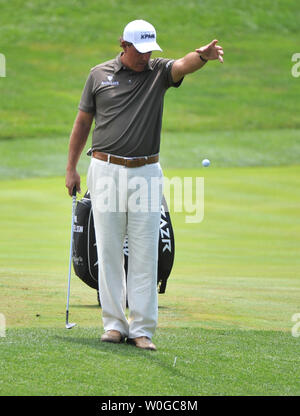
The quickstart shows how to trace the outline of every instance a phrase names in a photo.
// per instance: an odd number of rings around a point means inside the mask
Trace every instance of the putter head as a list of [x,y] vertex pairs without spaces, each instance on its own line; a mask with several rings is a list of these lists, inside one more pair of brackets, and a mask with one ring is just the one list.
[[75,325],[76,327],[76,323],[66,323],[66,329],[70,329],[74,327]]

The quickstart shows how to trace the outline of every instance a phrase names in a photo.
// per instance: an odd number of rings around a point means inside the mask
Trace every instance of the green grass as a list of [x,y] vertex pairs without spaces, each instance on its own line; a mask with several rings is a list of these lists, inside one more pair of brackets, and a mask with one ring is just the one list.
[[234,130],[287,129],[300,127],[297,113],[300,82],[291,76],[291,57],[299,48],[299,9],[295,1],[254,0],[250,2],[233,0],[219,1],[174,0],[171,10],[169,0],[155,0],[139,3],[129,0],[123,2],[96,0],[82,3],[71,0],[66,0],[62,3],[55,0],[22,2],[18,0],[2,1],[0,21],[0,52],[6,55],[8,77],[0,79],[0,137],[6,138],[41,137],[63,137],[69,135],[76,113],[82,90],[90,68],[103,61],[113,57],[120,51],[118,39],[127,21],[142,17],[151,21],[155,24],[163,51],[162,56],[176,59],[217,37],[225,52],[225,65],[212,62],[199,72],[188,76],[179,90],[171,90],[167,93],[163,127],[165,131],[179,132]]
[[[290,316],[297,312],[299,295],[299,280],[300,261],[297,255],[300,226],[298,211],[300,196],[293,191],[299,186],[299,167],[202,169],[205,183],[205,210],[204,221],[198,224],[185,223],[187,213],[177,213],[171,211],[176,240],[176,253],[174,267],[166,295],[160,295],[161,302],[170,302],[178,321],[162,311],[161,322],[167,326],[196,325],[219,327],[236,325],[250,329],[290,330]],[[63,321],[68,267],[70,207],[71,202],[66,195],[63,178],[33,179],[2,181],[1,223],[2,237],[0,244],[1,292],[1,309],[5,312],[9,326],[54,326]],[[73,313],[83,325],[98,325],[99,313],[88,308],[84,309],[84,305],[95,305],[97,293],[75,278],[72,288],[73,305],[80,305]],[[166,170],[165,175],[170,177],[199,176],[199,170]]]
[[[0,52],[6,56],[6,78],[0,78],[0,171],[1,179],[0,230],[0,313],[5,315],[7,326],[6,337],[0,338],[0,395],[255,395],[299,395],[300,389],[297,372],[299,339],[291,336],[292,316],[299,311],[299,242],[300,171],[299,106],[300,80],[291,76],[291,56],[299,50],[299,7],[296,1],[176,0],[171,4],[166,0],[110,2],[91,0],[87,2],[47,0],[38,1],[0,0]],[[64,329],[67,285],[71,204],[64,185],[68,140],[85,80],[91,67],[119,53],[118,38],[127,21],[142,17],[155,25],[164,57],[177,58],[217,37],[225,52],[224,66],[212,61],[200,72],[187,76],[179,90],[171,89],[166,93],[161,148],[161,164],[167,177],[203,176],[205,185],[205,217],[200,224],[185,223],[186,213],[174,213],[174,204],[170,203],[176,246],[174,267],[164,295],[159,295],[159,324],[154,340],[159,350],[155,353],[137,350],[127,345],[109,345],[98,342],[103,329],[95,291],[72,275],[70,318],[79,325],[70,331]],[[83,191],[89,158],[83,155],[79,165]],[[209,158],[213,164],[207,170],[201,167],[202,158]]]
[[[162,136],[160,159],[161,164],[164,169],[175,168],[201,168],[199,174],[203,172],[201,161],[205,158],[210,158],[213,167],[280,166],[294,165],[299,163],[300,157],[300,138],[299,131],[295,129],[290,129],[280,130],[228,131],[216,131],[204,133],[164,132]],[[1,177],[7,179],[33,177],[43,177],[64,175],[67,159],[68,137],[51,137],[40,140],[36,138],[18,138],[0,141],[0,155],[1,160],[0,171]],[[80,173],[85,175],[91,158],[86,156],[86,151],[91,145],[91,137],[84,150],[78,166]]]
[[250,331],[232,330],[228,331],[182,328],[175,331],[170,329],[158,330],[156,338],[160,352],[140,351],[128,345],[115,345],[100,343],[98,331],[94,329],[80,328],[75,327],[71,332],[61,329],[38,329],[9,330],[7,339],[0,339],[0,344],[2,360],[0,364],[1,374],[5,374],[1,387],[1,394],[12,395],[12,384],[16,395],[28,395],[45,396],[49,395],[130,396],[169,395],[190,396],[213,395],[288,395],[299,394],[300,389],[299,378],[293,366],[298,356],[298,341],[287,334],[270,331]]
[[[299,185],[299,166],[259,168],[215,168],[203,170],[205,181],[205,218],[201,224],[185,224],[185,213],[172,213],[176,242],[176,257],[166,294],[159,296],[159,326],[154,338],[158,348],[158,353],[137,351],[128,345],[103,345],[99,341],[102,330],[101,315],[96,298],[96,291],[86,286],[76,277],[72,276],[71,295],[71,320],[79,325],[71,331],[64,330],[67,278],[70,202],[66,195],[63,178],[11,180],[1,182],[2,198],[0,220],[3,237],[0,245],[1,309],[7,320],[7,337],[1,340],[1,394],[16,395],[208,395],[299,395],[299,383],[295,370],[298,359],[298,339],[291,336],[292,315],[298,311],[300,286],[298,249],[300,225],[298,213],[300,198],[293,192]],[[166,176],[199,176],[199,170],[166,170]],[[71,355],[74,360],[73,368],[66,364]],[[178,360],[174,369],[173,363],[176,356]]]

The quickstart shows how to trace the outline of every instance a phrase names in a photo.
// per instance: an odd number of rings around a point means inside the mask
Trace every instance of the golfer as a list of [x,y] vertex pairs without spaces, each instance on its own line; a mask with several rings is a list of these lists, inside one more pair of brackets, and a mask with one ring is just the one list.
[[[157,324],[158,317],[157,272],[158,248],[163,175],[159,162],[160,138],[164,95],[170,87],[179,87],[185,75],[192,73],[204,66],[210,60],[217,60],[223,63],[223,49],[215,40],[177,60],[159,58],[151,59],[152,51],[162,50],[157,43],[155,27],[143,20],[136,20],[127,24],[120,40],[122,51],[116,58],[98,65],[91,69],[84,88],[70,139],[68,160],[66,172],[66,186],[71,196],[74,185],[80,193],[80,177],[76,169],[77,164],[88,137],[93,120],[95,120],[92,141],[92,156],[87,177],[87,184],[91,197],[94,219],[99,265],[99,287],[104,333],[100,339],[104,342],[120,343],[126,340],[138,348],[156,350],[152,340]],[[128,318],[126,314],[126,285],[124,267],[123,244],[126,233],[128,237],[128,269],[127,278]]]

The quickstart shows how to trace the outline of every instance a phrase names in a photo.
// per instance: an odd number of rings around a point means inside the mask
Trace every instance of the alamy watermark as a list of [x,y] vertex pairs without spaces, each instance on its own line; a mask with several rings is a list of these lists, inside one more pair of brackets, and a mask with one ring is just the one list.
[[300,53],[294,53],[292,56],[292,62],[296,62],[292,67],[291,72],[293,77],[297,78],[300,77]]
[[4,54],[0,53],[0,77],[6,77],[6,59]]
[[292,322],[296,322],[295,325],[293,325],[291,332],[293,337],[300,337],[300,313],[296,313],[291,317]]
[[136,213],[140,212],[144,213],[149,212],[160,212],[161,206],[161,197],[163,193],[169,208],[172,207],[173,212],[185,212],[185,222],[190,223],[200,223],[204,217],[204,177],[174,177],[170,179],[167,177],[146,177],[135,176],[128,179],[127,170],[120,169],[117,177],[107,176],[102,176],[97,179],[94,190],[96,197],[96,204],[95,208],[101,213],[110,212],[126,212],[128,211]]
[[5,315],[1,313],[0,314],[0,337],[5,337],[6,335],[6,322]]

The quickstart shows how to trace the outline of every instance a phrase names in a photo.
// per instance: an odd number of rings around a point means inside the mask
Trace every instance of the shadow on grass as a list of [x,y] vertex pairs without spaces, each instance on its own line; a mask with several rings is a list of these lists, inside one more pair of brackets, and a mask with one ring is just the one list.
[[64,342],[80,345],[86,347],[94,348],[106,354],[117,354],[122,357],[122,359],[130,358],[138,361],[142,358],[153,365],[166,370],[172,376],[178,376],[190,381],[193,382],[194,378],[189,376],[177,368],[173,365],[174,361],[173,358],[167,363],[164,359],[166,355],[169,355],[167,349],[160,351],[143,350],[136,347],[125,342],[118,344],[101,342],[100,337],[91,339],[91,338],[60,336],[57,335],[52,338]]
[[85,308],[94,309],[99,309],[99,310],[101,309],[99,305],[98,304],[90,305],[74,304],[76,305],[72,305],[72,309],[73,307],[76,308],[80,308],[87,309]]

